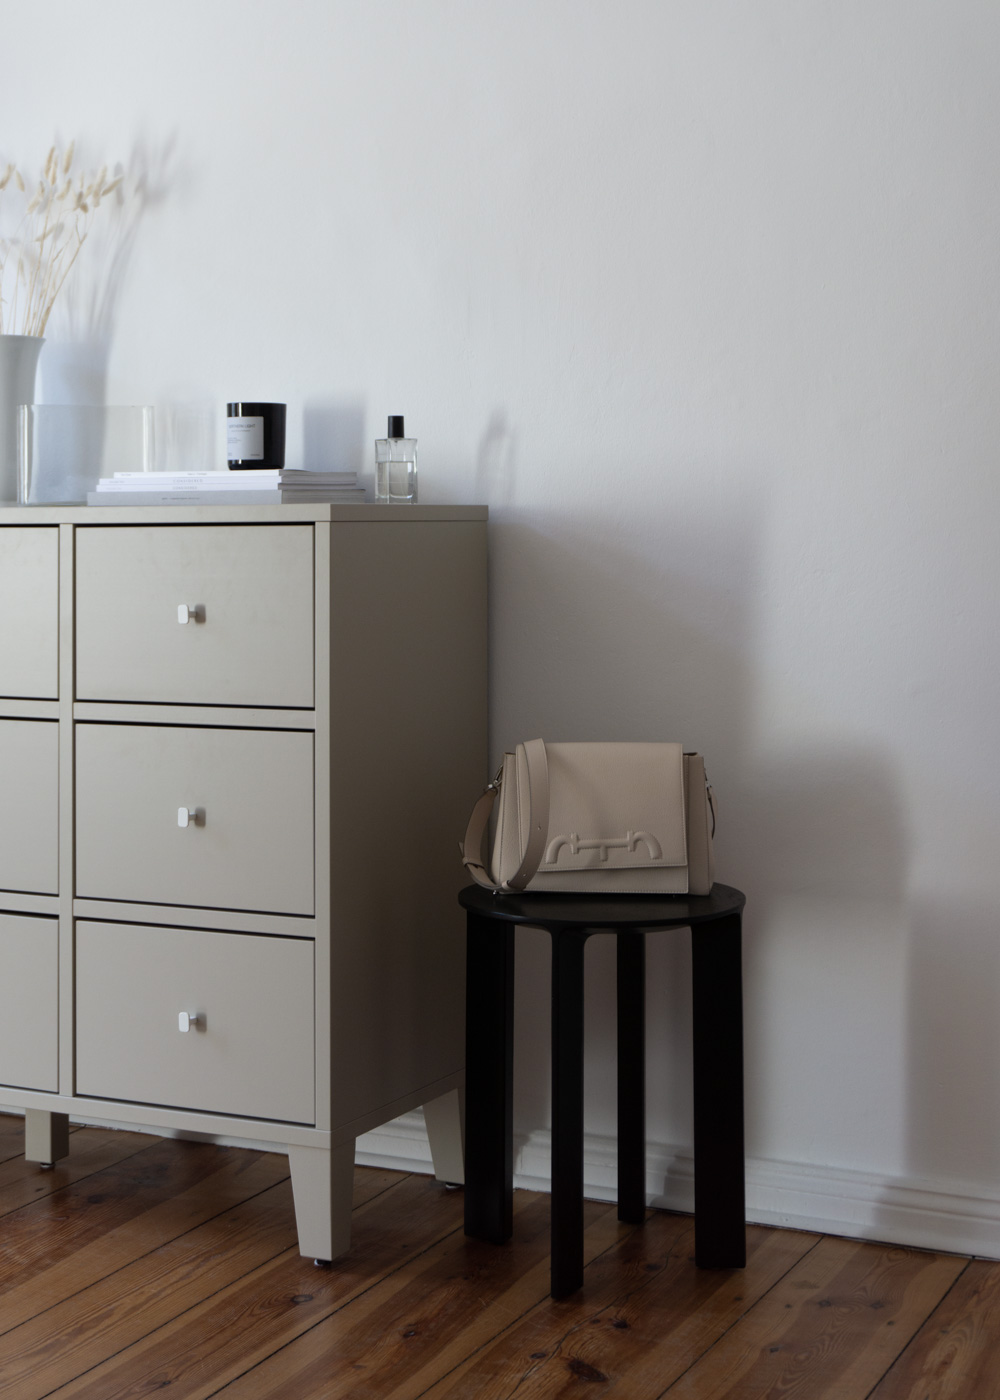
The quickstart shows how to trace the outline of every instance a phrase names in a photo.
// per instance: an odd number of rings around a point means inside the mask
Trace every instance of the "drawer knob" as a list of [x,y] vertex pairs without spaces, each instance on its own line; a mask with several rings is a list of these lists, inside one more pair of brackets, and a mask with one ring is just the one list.
[[179,807],[177,814],[177,823],[179,828],[186,828],[191,825],[204,825],[204,814],[202,809],[188,809],[185,807]]
[[192,622],[196,623],[202,621],[204,615],[200,605],[188,605],[180,604],[177,609],[177,617],[178,623],[183,625]]
[[199,1024],[201,1019],[199,1014],[181,1011],[178,1015],[178,1028],[181,1033],[187,1033]]

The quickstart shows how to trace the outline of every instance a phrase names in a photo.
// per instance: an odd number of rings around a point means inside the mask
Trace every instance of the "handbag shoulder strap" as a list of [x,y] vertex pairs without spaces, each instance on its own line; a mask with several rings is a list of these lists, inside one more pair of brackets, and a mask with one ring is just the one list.
[[541,863],[548,829],[549,799],[548,767],[544,741],[537,738],[518,746],[523,750],[527,777],[528,813],[528,831],[526,845],[519,867],[509,879],[500,884],[491,879],[483,849],[490,817],[502,779],[502,769],[479,798],[471,815],[462,847],[463,862],[476,883],[495,892],[523,890],[530,882]]
[[486,788],[474,806],[461,847],[463,863],[472,879],[482,887],[495,891],[499,888],[489,876],[483,849],[491,813],[500,787],[500,773]]
[[549,808],[549,788],[548,765],[544,741],[537,739],[523,743],[523,748],[527,777],[528,800],[527,823],[528,828],[526,845],[518,870],[502,885],[505,890],[522,891],[535,875],[543,857],[548,830]]

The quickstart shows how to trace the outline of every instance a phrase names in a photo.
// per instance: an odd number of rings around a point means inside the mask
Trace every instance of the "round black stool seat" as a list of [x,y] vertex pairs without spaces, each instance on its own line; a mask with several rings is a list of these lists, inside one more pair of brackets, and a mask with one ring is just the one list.
[[598,931],[617,935],[619,1219],[637,1222],[645,1217],[645,934],[682,927],[691,929],[692,951],[696,1263],[701,1267],[742,1267],[745,1263],[742,1023],[741,921],[745,898],[741,891],[716,883],[708,895],[495,894],[474,884],[458,895],[467,916],[466,1147],[465,1230],[468,1235],[500,1243],[512,1234],[513,1168],[512,1088],[515,927],[526,924],[549,932],[552,943],[552,1295],[559,1298],[580,1288],[583,1274],[583,953],[587,937]]
[[597,929],[662,929],[672,927],[685,927],[742,912],[746,896],[737,889],[716,883],[708,896],[686,895],[631,895],[496,893],[476,885],[468,886],[459,893],[459,903],[467,910],[489,918],[547,928],[571,926]]

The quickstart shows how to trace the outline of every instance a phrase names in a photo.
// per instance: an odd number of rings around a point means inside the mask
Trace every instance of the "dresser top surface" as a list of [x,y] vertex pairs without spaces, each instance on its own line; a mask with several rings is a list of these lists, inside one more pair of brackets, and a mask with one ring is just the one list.
[[109,506],[61,505],[19,506],[15,504],[0,504],[0,526],[7,525],[105,524],[186,523],[307,523],[483,521],[489,516],[485,505],[411,505],[304,503],[267,505],[225,505]]

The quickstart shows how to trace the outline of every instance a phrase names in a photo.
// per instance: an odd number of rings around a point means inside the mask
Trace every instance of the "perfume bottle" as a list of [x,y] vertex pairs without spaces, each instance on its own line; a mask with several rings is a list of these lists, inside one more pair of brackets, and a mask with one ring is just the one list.
[[375,497],[377,502],[400,504],[417,502],[417,442],[415,438],[407,438],[404,433],[404,416],[389,416],[387,439],[376,439],[376,476]]

